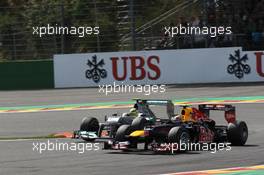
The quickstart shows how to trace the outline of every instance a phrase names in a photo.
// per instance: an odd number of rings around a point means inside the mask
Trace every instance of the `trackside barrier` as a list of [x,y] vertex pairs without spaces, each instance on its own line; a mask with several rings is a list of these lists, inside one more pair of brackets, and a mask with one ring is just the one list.
[[229,48],[217,48],[195,49],[148,51],[120,52],[91,53],[87,54],[76,54],[54,55],[54,79],[56,88],[79,87],[91,87],[101,85],[109,85],[114,83],[119,84],[131,84],[135,85],[144,84],[181,84],[204,83],[244,82],[260,82],[264,81],[264,64],[261,59],[264,59],[264,51],[252,51],[248,52],[242,51],[242,47],[233,47]]
[[41,89],[54,88],[53,62],[52,60],[48,60],[46,61],[30,61],[8,62],[0,62],[0,90],[5,90],[36,89]]

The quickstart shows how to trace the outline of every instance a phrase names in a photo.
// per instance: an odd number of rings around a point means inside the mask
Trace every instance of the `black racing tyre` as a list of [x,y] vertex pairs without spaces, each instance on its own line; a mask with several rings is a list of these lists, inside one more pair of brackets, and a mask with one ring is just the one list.
[[136,117],[132,122],[131,127],[134,131],[137,130],[143,130],[147,122],[147,120],[145,118],[141,117]]
[[189,132],[186,128],[178,126],[176,127],[171,128],[168,134],[168,139],[169,143],[175,143],[173,144],[177,143],[178,144],[178,148],[180,147],[179,143],[183,143],[187,144],[185,146],[186,150],[178,150],[178,152],[182,152],[187,151],[188,144],[190,141],[190,136]]
[[130,125],[121,125],[118,129],[115,136],[115,141],[122,142],[122,141],[126,141],[126,140],[125,136],[129,134],[130,134],[131,129]]
[[80,131],[85,131],[90,132],[88,131],[98,132],[99,128],[99,123],[97,119],[93,117],[87,117],[83,118],[83,119],[80,126]]
[[237,146],[241,146],[245,144],[247,140],[248,136],[248,129],[247,124],[243,121],[237,121],[234,123],[230,123],[228,124],[227,133],[228,141],[231,142],[232,145]]

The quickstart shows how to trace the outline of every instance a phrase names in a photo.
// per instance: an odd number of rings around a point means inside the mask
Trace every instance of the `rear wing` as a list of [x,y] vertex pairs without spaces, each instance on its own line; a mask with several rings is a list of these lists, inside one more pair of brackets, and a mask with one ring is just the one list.
[[171,100],[156,99],[132,99],[134,100],[138,103],[142,102],[140,103],[145,103],[149,105],[162,105],[160,106],[164,105],[165,106],[169,104],[173,104]]
[[236,111],[235,106],[227,104],[228,105],[222,104],[201,104],[203,105],[198,105],[200,111],[202,112],[209,117],[210,117],[210,112],[211,110],[224,111],[225,113],[225,118],[228,123],[234,123],[236,120]]

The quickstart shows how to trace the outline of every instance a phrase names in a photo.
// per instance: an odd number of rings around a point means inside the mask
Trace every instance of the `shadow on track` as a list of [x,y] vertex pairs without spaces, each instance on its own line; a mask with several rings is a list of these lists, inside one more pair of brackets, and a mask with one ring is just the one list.
[[135,151],[118,151],[108,152],[104,154],[112,154],[119,155],[117,154],[130,155],[147,155],[151,156],[156,155],[164,155],[168,156],[175,155],[198,155],[202,153],[198,152],[193,152],[177,153],[173,153],[173,154],[170,152],[155,152],[148,150],[150,151],[142,150],[139,150]]

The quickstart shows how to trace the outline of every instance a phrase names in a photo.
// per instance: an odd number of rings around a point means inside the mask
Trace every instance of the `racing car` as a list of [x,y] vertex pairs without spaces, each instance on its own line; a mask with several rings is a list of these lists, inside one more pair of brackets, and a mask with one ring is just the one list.
[[[155,116],[152,116],[155,120],[154,124],[146,124],[146,119],[138,117],[134,122],[144,124],[145,126],[143,130],[135,130],[131,132],[131,125],[122,125],[117,131],[117,135],[114,141],[105,142],[105,149],[119,149],[123,150],[132,149],[137,149],[138,143],[145,143],[144,149],[158,150],[162,150],[164,143],[213,143],[220,143],[229,142],[233,145],[243,145],[246,143],[248,136],[248,128],[246,122],[236,120],[235,107],[231,105],[213,104],[208,104],[198,105],[198,108],[190,106],[182,106],[181,114],[179,115],[173,113],[174,107],[167,104],[171,104],[171,100],[142,100],[147,104],[161,104],[167,106],[167,111],[170,111],[167,119],[161,119]],[[227,121],[227,125],[216,125],[215,121],[210,118],[210,111],[213,110],[224,111],[225,120]]]
[[[121,126],[126,125],[130,126],[130,132],[134,131],[135,130],[140,130],[144,128],[145,124],[154,124],[155,119],[153,117],[154,115],[148,109],[148,108],[147,104],[143,103],[136,99],[135,98],[135,103],[133,107],[130,111],[129,113],[124,113],[120,115],[116,113],[117,114],[113,114],[110,116],[105,116],[105,122],[101,123],[100,124],[98,119],[93,117],[87,117],[83,118],[80,127],[80,129],[73,132],[73,138],[82,139],[89,142],[97,141],[101,141],[103,142],[109,140],[111,140],[115,138],[117,134],[118,140],[122,139],[120,134],[118,134],[117,133],[121,130],[117,131]],[[140,118],[140,122],[143,117],[144,119],[145,123],[138,123],[138,119],[136,118]]]

